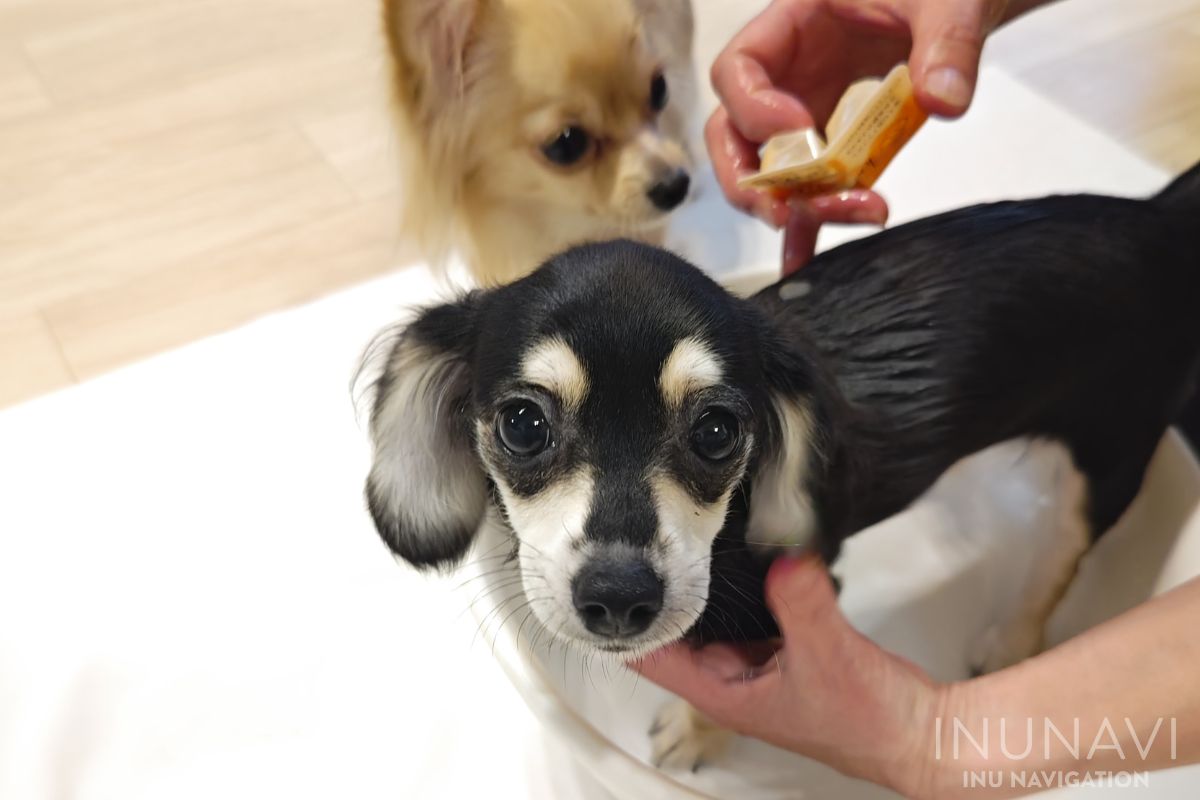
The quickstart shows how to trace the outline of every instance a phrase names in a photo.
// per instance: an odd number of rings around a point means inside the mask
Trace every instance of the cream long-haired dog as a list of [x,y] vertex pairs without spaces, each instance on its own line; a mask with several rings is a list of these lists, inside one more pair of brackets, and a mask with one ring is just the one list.
[[690,0],[384,0],[384,19],[394,65],[395,92],[402,135],[404,228],[432,265],[441,266],[455,250],[481,284],[506,283],[535,270],[545,259],[575,243],[622,236],[658,243],[670,212],[686,199],[689,189],[687,130],[692,83],[691,56],[693,21]]

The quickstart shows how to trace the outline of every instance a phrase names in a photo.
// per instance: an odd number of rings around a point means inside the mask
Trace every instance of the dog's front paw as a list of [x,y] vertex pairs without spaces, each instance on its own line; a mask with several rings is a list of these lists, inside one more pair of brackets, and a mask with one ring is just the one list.
[[671,770],[688,770],[695,772],[704,764],[711,763],[723,754],[734,737],[733,732],[718,726],[684,700],[676,700],[668,703],[660,711],[650,731],[652,750],[652,762],[656,767]]
[[1037,654],[1042,649],[1043,627],[1036,622],[1020,620],[1001,624],[989,625],[975,641],[968,656],[968,663],[972,676],[978,676],[995,672],[1016,664]]

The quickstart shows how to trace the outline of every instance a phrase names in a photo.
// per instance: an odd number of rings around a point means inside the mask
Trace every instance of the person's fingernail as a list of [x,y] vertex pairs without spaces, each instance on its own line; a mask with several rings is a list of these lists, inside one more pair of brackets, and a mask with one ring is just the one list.
[[927,73],[924,83],[926,92],[950,106],[957,109],[964,108],[969,104],[971,97],[971,88],[964,74],[956,68],[948,66],[934,68]]
[[877,225],[882,225],[886,222],[887,212],[886,208],[880,208],[878,204],[867,204],[869,192],[862,190],[847,190],[835,195],[828,195],[815,198],[810,201],[808,208],[839,222],[863,223]]
[[851,203],[865,203],[870,195],[870,191],[863,189],[849,189],[837,193],[817,196],[805,201],[810,207],[821,210],[836,208]]
[[883,225],[886,221],[886,215],[877,210],[873,210],[869,208],[856,208],[851,211],[850,216],[852,222],[876,225]]

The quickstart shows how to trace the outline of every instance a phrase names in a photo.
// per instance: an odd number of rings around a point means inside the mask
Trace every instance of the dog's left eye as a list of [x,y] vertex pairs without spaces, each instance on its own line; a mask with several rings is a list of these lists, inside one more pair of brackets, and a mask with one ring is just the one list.
[[501,410],[497,423],[497,433],[504,447],[514,455],[526,457],[533,456],[545,449],[549,441],[550,432],[548,423],[541,408],[531,401],[523,400],[508,404]]
[[728,411],[721,409],[709,409],[701,415],[694,426],[690,437],[693,450],[703,458],[713,461],[719,461],[729,457],[736,448],[739,438],[739,428],[737,419]]
[[651,82],[650,99],[650,107],[656,112],[664,109],[668,101],[669,96],[667,83],[665,77],[662,73],[656,73]]
[[565,128],[553,139],[542,146],[542,151],[546,158],[557,165],[568,166],[581,160],[590,151],[592,142],[588,132],[578,126],[570,126]]

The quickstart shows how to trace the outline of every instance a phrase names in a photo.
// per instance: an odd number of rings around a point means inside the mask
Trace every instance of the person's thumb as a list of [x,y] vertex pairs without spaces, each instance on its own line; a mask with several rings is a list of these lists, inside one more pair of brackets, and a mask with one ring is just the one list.
[[768,605],[781,631],[787,651],[804,651],[809,659],[814,651],[826,648],[831,643],[841,640],[846,632],[853,630],[839,608],[835,591],[827,569],[817,556],[806,556],[801,558],[781,557],[774,562],[768,573],[765,592]]
[[984,0],[943,0],[920,4],[911,21],[913,43],[909,65],[918,102],[927,113],[947,117],[958,117],[966,111],[974,94],[984,39],[994,21],[987,18]]

